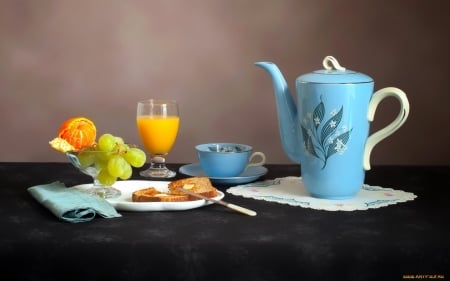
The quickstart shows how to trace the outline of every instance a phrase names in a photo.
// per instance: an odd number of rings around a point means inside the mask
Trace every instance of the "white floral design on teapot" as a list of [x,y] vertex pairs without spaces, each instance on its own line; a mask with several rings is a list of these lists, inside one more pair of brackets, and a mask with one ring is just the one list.
[[348,129],[348,126],[342,125],[344,126],[339,127],[344,112],[343,105],[338,112],[337,109],[333,109],[330,113],[331,117],[325,122],[325,106],[322,100],[315,108],[313,112],[307,112],[306,116],[303,118],[301,126],[304,148],[308,155],[315,157],[323,161],[323,170],[326,166],[328,158],[337,153],[341,155],[345,152],[352,129]]

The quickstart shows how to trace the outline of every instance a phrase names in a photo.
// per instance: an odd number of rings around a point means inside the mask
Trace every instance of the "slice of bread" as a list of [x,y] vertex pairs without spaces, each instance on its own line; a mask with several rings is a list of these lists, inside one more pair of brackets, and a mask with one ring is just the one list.
[[135,191],[132,194],[132,201],[135,202],[180,202],[187,201],[189,200],[189,196],[185,194],[182,194],[178,195],[161,192],[154,188],[155,187],[149,187],[151,188],[147,188]]
[[[170,182],[168,186],[170,194],[175,194],[177,195],[186,194],[179,190],[177,188],[182,188],[190,191],[210,198],[218,196],[217,188],[213,187],[211,182],[208,177],[191,177],[189,178],[181,179]],[[198,200],[198,198],[193,196],[189,195],[189,200]]]
[[169,192],[162,192],[153,187],[146,188],[134,191],[132,194],[132,202],[181,202],[186,201],[201,200],[195,196],[189,195],[178,189],[178,188],[182,188],[190,191],[210,198],[218,196],[217,188],[213,187],[209,178],[205,177],[192,177],[173,181],[168,184]]

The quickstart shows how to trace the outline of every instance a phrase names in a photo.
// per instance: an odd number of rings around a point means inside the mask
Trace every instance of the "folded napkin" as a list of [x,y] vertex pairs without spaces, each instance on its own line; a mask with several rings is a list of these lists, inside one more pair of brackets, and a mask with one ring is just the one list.
[[105,218],[122,217],[109,202],[99,197],[90,195],[75,188],[67,188],[64,183],[58,182],[52,182],[54,183],[34,186],[27,189],[34,198],[48,209],[61,220],[73,223],[85,222],[93,220],[97,214]]

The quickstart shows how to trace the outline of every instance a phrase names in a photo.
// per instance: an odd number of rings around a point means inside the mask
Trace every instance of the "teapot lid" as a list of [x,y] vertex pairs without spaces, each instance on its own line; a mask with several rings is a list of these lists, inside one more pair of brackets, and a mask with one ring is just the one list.
[[313,72],[302,75],[297,78],[297,82],[302,83],[311,83],[334,84],[340,84],[363,83],[369,83],[373,82],[373,79],[365,74],[356,72],[351,70],[347,70],[346,68],[341,66],[337,60],[331,56],[326,56],[323,61],[323,65],[325,69],[313,71]]

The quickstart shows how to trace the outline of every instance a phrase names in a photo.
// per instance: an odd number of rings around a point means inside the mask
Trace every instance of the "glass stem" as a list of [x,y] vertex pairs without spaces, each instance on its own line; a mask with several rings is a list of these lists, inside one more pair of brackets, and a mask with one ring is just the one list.
[[96,178],[94,178],[94,180],[93,185],[99,187],[104,185],[100,183],[100,181]]
[[150,167],[154,169],[164,169],[166,168],[165,163],[165,158],[159,155],[155,155],[157,156],[152,156],[151,161],[151,165]]

